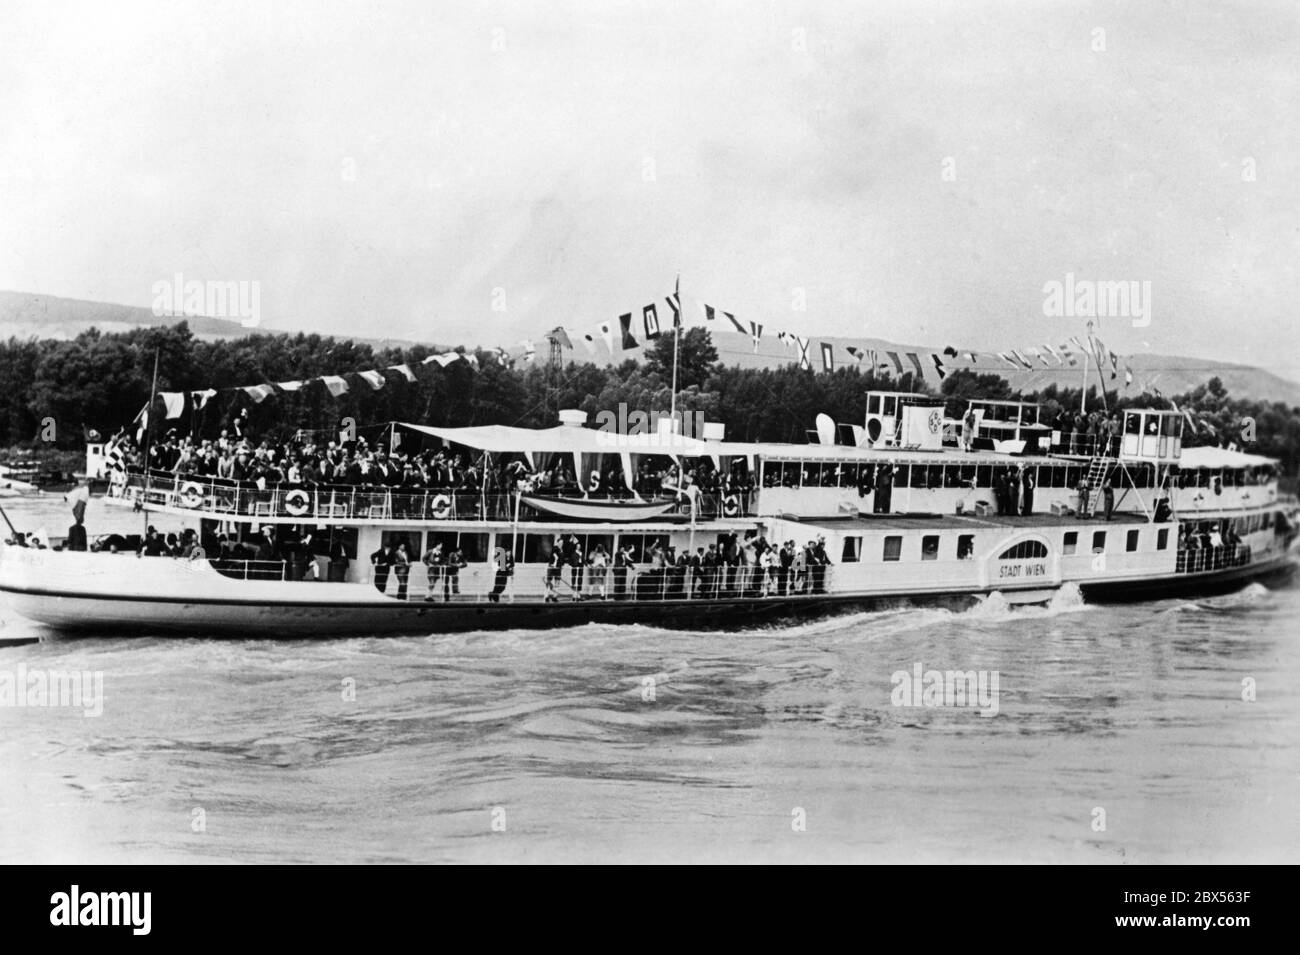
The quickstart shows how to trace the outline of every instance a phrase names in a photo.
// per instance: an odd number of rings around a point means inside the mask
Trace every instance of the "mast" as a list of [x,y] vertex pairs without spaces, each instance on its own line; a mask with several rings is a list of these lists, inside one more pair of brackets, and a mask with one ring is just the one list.
[[[156,399],[159,364],[160,348],[156,346],[155,351],[155,360],[152,379],[150,401],[144,413],[144,434],[143,451],[145,478],[142,499],[147,505],[151,474],[149,455],[151,448],[151,432],[149,419]],[[147,511],[142,510],[145,532],[147,533],[149,515]]]
[[680,293],[680,273],[678,273],[675,289],[675,294],[677,309],[674,314],[674,344],[670,408],[670,420],[674,433],[678,433],[676,413],[676,399],[678,375],[678,369],[682,304]]
[[[1091,344],[1088,349],[1085,349],[1084,354],[1085,359],[1083,368],[1081,386],[1081,393],[1080,414],[1086,417],[1086,393],[1088,370],[1088,362],[1091,349]],[[1090,335],[1091,324],[1089,322],[1089,333]]]

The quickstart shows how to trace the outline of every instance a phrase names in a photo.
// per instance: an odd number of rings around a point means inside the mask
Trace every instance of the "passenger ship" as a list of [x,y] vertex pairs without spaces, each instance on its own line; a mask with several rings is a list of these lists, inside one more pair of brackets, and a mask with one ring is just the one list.
[[[1176,412],[1126,410],[1120,434],[1092,445],[1081,435],[1063,435],[1040,425],[1035,404],[975,400],[961,421],[945,420],[940,401],[911,393],[869,392],[864,424],[839,427],[822,415],[806,445],[725,441],[722,425],[707,425],[701,437],[687,437],[670,423],[655,433],[624,436],[588,427],[583,412],[561,412],[561,425],[540,430],[498,426],[449,428],[393,423],[404,445],[470,451],[486,463],[517,459],[539,470],[560,460],[578,476],[617,462],[629,486],[614,493],[547,494],[519,486],[503,494],[320,485],[256,487],[229,481],[129,472],[116,477],[103,501],[112,506],[143,510],[151,521],[196,527],[205,546],[186,559],[7,545],[0,552],[0,586],[20,614],[58,629],[91,633],[314,637],[566,626],[595,622],[718,628],[808,614],[924,603],[965,606],[999,592],[1011,603],[1044,602],[1071,584],[1088,600],[1128,600],[1229,590],[1252,580],[1283,581],[1294,570],[1295,504],[1279,495],[1275,460],[1220,448],[1182,447],[1182,419]],[[312,540],[312,553],[298,560],[263,562],[217,558],[216,535],[254,541],[266,526]],[[730,490],[702,491],[679,478],[650,495],[634,493],[631,478],[647,460],[684,474],[701,461],[738,478]],[[419,556],[439,541],[464,555],[455,593]],[[375,568],[368,557],[402,540],[411,552],[409,579]],[[758,559],[757,552],[789,542],[801,549],[816,541],[829,563]],[[998,506],[996,487],[1012,473],[1035,487],[1011,512]],[[733,561],[714,568],[680,560],[710,546]],[[553,553],[564,543],[584,558],[555,572]],[[622,552],[621,566],[591,566],[597,547],[612,558]],[[1103,494],[1107,481],[1114,492],[1108,518]]]

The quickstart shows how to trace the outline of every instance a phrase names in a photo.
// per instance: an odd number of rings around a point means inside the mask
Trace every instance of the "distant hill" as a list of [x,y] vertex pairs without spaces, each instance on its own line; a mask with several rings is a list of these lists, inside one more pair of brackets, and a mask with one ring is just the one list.
[[[93,326],[105,332],[121,332],[136,328],[175,324],[177,317],[155,315],[147,308],[0,290],[0,337],[70,339]],[[1170,396],[1185,392],[1217,375],[1232,396],[1300,405],[1300,385],[1259,368],[1196,358],[1147,354],[1124,357],[1123,362],[1131,366],[1138,382],[1148,382]],[[1054,383],[1059,386],[1078,387],[1082,378],[1082,368],[1037,361],[1035,371],[1014,368],[991,354],[980,352],[974,365],[962,355],[955,358],[942,355],[943,346],[896,343],[877,338],[812,338],[808,352],[814,368],[821,368],[821,341],[833,344],[836,365],[854,362],[845,349],[847,345],[876,350],[879,361],[887,361],[886,351],[898,352],[906,370],[913,370],[906,353],[918,354],[926,381],[937,386],[939,379],[929,355],[939,352],[947,371],[963,368],[1004,376],[1017,391],[1038,390]],[[770,330],[762,337],[756,354],[750,336],[718,328],[711,329],[721,362],[742,367],[775,367],[798,360],[797,349],[782,345]],[[207,340],[239,338],[253,332],[236,321],[198,316],[185,318],[196,337]],[[610,352],[603,340],[596,340],[594,356],[573,333],[575,349],[565,353],[566,360],[591,361],[603,364],[639,357],[640,349]],[[413,345],[408,341],[337,336],[379,347]],[[542,334],[535,339],[539,359],[544,358],[546,345]],[[1122,364],[1120,376],[1112,382],[1107,371],[1107,387],[1123,386]],[[1098,383],[1095,368],[1089,374],[1088,385]]]
[[[0,341],[12,337],[69,340],[93,326],[103,332],[123,332],[142,327],[171,326],[184,319],[197,338],[210,341],[243,337],[253,333],[284,334],[279,330],[245,328],[236,320],[199,316],[156,316],[149,308],[10,291],[0,291]],[[410,346],[412,342],[387,339],[372,339],[341,335],[334,336],[376,346]]]

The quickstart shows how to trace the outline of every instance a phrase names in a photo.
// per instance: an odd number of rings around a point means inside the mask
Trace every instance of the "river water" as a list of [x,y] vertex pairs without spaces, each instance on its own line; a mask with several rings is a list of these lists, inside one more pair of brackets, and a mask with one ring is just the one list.
[[[74,669],[102,674],[102,714],[88,717],[84,707],[0,706],[0,862],[175,862],[910,861],[1115,863],[1289,861],[1300,860],[1300,588],[1271,591],[1252,584],[1231,596],[1092,607],[1065,591],[1047,608],[1009,608],[997,598],[964,613],[908,608],[739,633],[675,632],[646,625],[307,642],[60,638],[0,607],[0,638],[41,638],[35,643],[0,645],[0,674]],[[993,707],[900,705],[893,674],[965,670],[998,682]],[[66,526],[66,508],[56,500],[2,502],[21,529]],[[88,521],[93,533],[140,523],[93,501]]]

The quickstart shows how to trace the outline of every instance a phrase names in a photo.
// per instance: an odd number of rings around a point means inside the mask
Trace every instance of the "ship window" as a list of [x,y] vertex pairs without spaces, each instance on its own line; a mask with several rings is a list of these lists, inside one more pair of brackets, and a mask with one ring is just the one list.
[[1055,488],[1061,488],[1066,487],[1066,469],[1062,466],[1052,466],[1048,468],[1050,484],[1049,486]]
[[1267,512],[1263,517],[1263,529],[1272,529],[1274,522],[1274,516],[1273,512]]
[[1163,550],[1168,548],[1169,528],[1163,528],[1158,530],[1157,535],[1157,550]]
[[1133,552],[1138,549],[1140,532],[1138,529],[1132,529],[1127,532],[1126,541],[1126,552]]
[[1066,487],[1071,488],[1077,488],[1082,475],[1082,469],[1077,466],[1069,466],[1066,470]]
[[958,560],[967,560],[972,558],[974,546],[974,534],[965,534],[958,537],[956,555]]
[[781,464],[782,474],[782,485],[786,487],[798,487],[800,479],[800,468],[797,462],[786,461]]
[[489,558],[488,543],[489,537],[488,533],[463,533],[459,535],[458,545],[466,562],[486,562]]
[[999,554],[999,560],[1018,560],[1044,558],[1048,555],[1047,546],[1041,542],[1032,540],[1021,542]]
[[868,397],[868,401],[867,414],[880,414],[880,396],[873,394]]
[[943,479],[944,467],[941,465],[932,465],[927,468],[927,487],[934,489],[938,489],[943,487]]
[[821,487],[820,472],[820,468],[816,463],[804,465],[802,479],[802,487]]
[[327,554],[329,549],[337,540],[342,542],[344,551],[349,559],[353,561],[358,560],[358,527],[341,527],[331,529],[328,535],[318,533],[313,536],[313,548],[322,543],[327,549],[323,552]]
[[1140,429],[1140,415],[1131,413],[1125,415],[1125,433],[1132,435],[1138,434]]
[[922,489],[926,487],[926,468],[922,465],[914,465],[911,469],[909,486],[918,489]]
[[943,487],[950,489],[961,488],[960,469],[957,465],[948,465],[943,468]]
[[926,535],[922,537],[921,559],[924,561],[932,561],[938,559],[939,549],[939,535]]
[[992,469],[991,465],[979,465],[977,471],[977,486],[983,488],[991,488],[992,484]]
[[884,538],[882,559],[887,562],[900,560],[901,550],[902,537],[898,535],[891,535]]
[[892,417],[896,416],[896,398],[892,396],[886,396],[883,400],[883,415],[887,417]]
[[893,486],[898,487],[907,487],[911,471],[911,466],[907,464],[901,464],[896,466],[893,478]]
[[967,487],[973,485],[977,478],[977,465],[960,465],[960,486]]
[[844,538],[844,544],[841,558],[841,562],[845,563],[856,562],[860,561],[862,540],[861,536],[850,536]]
[[858,480],[858,465],[855,463],[843,463],[840,467],[840,487],[856,487]]
[[1064,534],[1062,551],[1064,555],[1070,555],[1075,554],[1077,549],[1078,535],[1078,531],[1069,531]]
[[1092,553],[1104,553],[1106,540],[1106,531],[1094,531],[1092,539]]
[[826,487],[836,487],[840,484],[839,466],[833,462],[828,462],[821,465],[821,486]]

